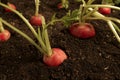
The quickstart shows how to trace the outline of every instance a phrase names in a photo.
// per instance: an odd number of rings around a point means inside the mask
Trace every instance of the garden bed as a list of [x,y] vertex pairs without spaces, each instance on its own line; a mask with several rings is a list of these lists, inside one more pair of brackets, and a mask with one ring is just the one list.
[[[98,20],[92,20],[94,21],[89,21],[94,25],[96,32],[96,36],[92,38],[88,39],[80,39],[73,36],[69,33],[68,29],[64,28],[63,24],[61,23],[56,23],[53,27],[49,27],[48,30],[49,35],[52,48],[53,47],[58,47],[65,51],[68,56],[68,59],[64,61],[64,63],[57,67],[50,67],[44,64],[42,60],[42,55],[39,55],[39,51],[32,45],[26,40],[18,34],[5,26],[5,28],[9,29],[12,37],[6,42],[2,43],[0,41],[0,80],[120,80],[120,43],[118,42],[106,23],[104,21]],[[42,13],[45,17],[47,21],[49,21],[54,13],[57,12],[57,17],[60,17],[64,15],[67,10],[63,9],[57,9],[56,4],[57,4],[56,0],[50,1],[52,0],[42,0],[41,2],[40,13]],[[34,0],[28,0],[30,1],[24,0],[10,0],[10,2],[15,4],[17,8],[18,12],[19,10],[28,20],[34,13]],[[10,23],[23,31],[28,34],[32,37],[30,30],[28,29],[24,23],[18,16],[13,13],[7,13],[2,10],[1,9],[0,16],[4,19],[8,21]],[[111,15],[109,16],[113,16],[119,18],[120,18],[120,12],[118,11],[113,10]],[[70,9],[74,9],[78,7],[80,5],[77,3],[71,2],[71,6]]]

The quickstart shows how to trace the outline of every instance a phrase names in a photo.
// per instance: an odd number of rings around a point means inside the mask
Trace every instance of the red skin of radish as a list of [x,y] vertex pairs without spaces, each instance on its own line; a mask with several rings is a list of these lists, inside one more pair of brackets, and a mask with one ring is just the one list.
[[42,17],[41,19],[42,15],[40,13],[39,15],[35,16],[37,15],[32,16],[30,20],[31,25],[36,26],[41,26],[42,24]]
[[101,14],[108,15],[111,13],[111,8],[99,8],[99,10],[98,10]]
[[58,9],[62,9],[63,8],[62,3],[58,3],[57,7]]
[[0,32],[0,41],[5,42],[3,41],[7,41],[10,37],[11,35],[9,31],[7,30],[3,30],[5,31]]
[[58,48],[52,48],[52,51],[54,53],[50,56],[48,56],[44,55],[43,58],[43,62],[49,66],[58,66],[63,63],[64,60],[67,59],[67,56],[64,51]]
[[[14,4],[8,3],[8,6],[15,10],[16,10],[16,6]],[[8,12],[12,12],[10,9],[6,8],[5,7],[5,11]]]
[[80,23],[75,23],[72,25],[71,26],[69,29],[70,33],[74,36],[80,38],[84,38],[82,39],[89,38],[95,36],[95,30],[93,26],[91,24],[87,23],[79,24]]

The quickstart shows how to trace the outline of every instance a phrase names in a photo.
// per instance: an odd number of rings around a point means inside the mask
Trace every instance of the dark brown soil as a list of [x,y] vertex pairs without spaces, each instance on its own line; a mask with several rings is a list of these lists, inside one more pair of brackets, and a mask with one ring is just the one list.
[[[88,39],[79,39],[74,37],[70,35],[68,30],[63,27],[62,23],[58,23],[54,26],[48,28],[51,45],[53,47],[58,47],[64,50],[68,56],[68,58],[64,63],[57,67],[49,67],[45,65],[42,61],[42,55],[38,56],[39,52],[37,49],[26,40],[18,34],[7,27],[5,25],[5,28],[9,29],[11,32],[11,37],[9,41],[5,42],[4,43],[0,42],[0,80],[120,80],[120,44],[119,44],[111,31],[104,21],[96,20],[98,21],[91,21],[91,22],[94,26],[96,30],[96,36],[92,38]],[[42,0],[40,9],[40,13],[42,13],[45,17],[47,21],[49,21],[52,15],[56,12],[57,12],[57,17],[61,17],[65,14],[66,10],[62,9],[63,10],[59,10],[56,8],[57,0]],[[9,0],[9,2],[14,3],[19,11],[27,18],[29,19],[32,14],[33,16],[34,12],[34,0]],[[27,27],[18,16],[12,13],[5,13],[5,12],[1,10],[0,15],[4,19],[6,20],[13,25],[25,32],[32,37],[31,33]],[[111,16],[115,17],[120,18],[120,12],[118,11],[113,11]],[[70,9],[73,9],[79,6],[79,5],[72,2],[71,1],[71,5]]]

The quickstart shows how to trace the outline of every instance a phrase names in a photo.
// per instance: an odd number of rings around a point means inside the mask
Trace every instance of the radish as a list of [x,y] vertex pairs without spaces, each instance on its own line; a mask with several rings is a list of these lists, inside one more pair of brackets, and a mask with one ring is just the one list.
[[30,21],[31,25],[36,26],[41,26],[42,24],[42,17],[41,19],[42,15],[40,14],[39,13],[39,9],[40,1],[39,0],[35,0],[35,14],[32,16],[31,17],[29,23]]
[[37,26],[41,26],[42,22],[41,16],[43,15],[39,14],[37,15],[35,15],[31,17],[30,21],[31,25]]
[[58,48],[52,48],[52,52],[53,52],[51,56],[48,56],[44,55],[43,59],[44,63],[48,65],[49,66],[57,66],[61,64],[61,62],[62,64],[64,60],[67,59],[67,56],[64,51]]
[[[14,4],[8,3],[7,4],[8,6],[13,9],[16,10],[16,6]],[[5,11],[8,12],[12,12],[10,9],[6,8],[5,7]]]
[[8,30],[3,30],[5,31],[1,31],[0,34],[0,41],[3,41],[1,42],[6,41],[10,38],[11,33],[10,35],[10,32]]
[[69,29],[70,33],[74,36],[80,38],[84,38],[82,39],[86,38],[89,38],[95,36],[95,32],[94,28],[91,24],[87,23],[79,24],[81,23],[75,23],[72,25],[71,26]]
[[[47,25],[44,17],[45,16],[39,15],[39,17],[42,23],[41,28],[42,26],[42,30],[39,26],[38,29],[38,31],[35,30],[30,24],[24,16],[20,13],[16,11],[12,11],[19,16],[27,25],[29,29],[30,29],[33,34],[34,35],[32,36],[36,38],[35,42],[33,38],[32,38],[28,35],[19,29],[13,26],[6,21],[1,18],[0,17],[1,25],[0,23],[1,33],[3,30],[2,22],[4,24],[13,30],[18,33],[22,36],[27,40],[39,50],[41,54],[42,52],[43,56],[43,62],[49,66],[57,66],[63,63],[64,60],[67,59],[67,56],[64,51],[58,48],[51,48],[50,41],[49,42],[49,37],[47,29],[48,26],[51,25],[52,22],[55,22],[53,21],[49,22]],[[37,14],[38,15],[38,8],[37,8],[35,16],[35,18]],[[36,2],[37,4],[39,0],[35,0]],[[7,6],[2,5],[5,7]],[[38,18],[38,16],[36,17]],[[37,40],[37,43],[36,41]]]
[[58,3],[57,7],[58,9],[62,9],[63,8],[62,3]]
[[101,14],[108,15],[111,13],[111,8],[99,8],[98,10]]

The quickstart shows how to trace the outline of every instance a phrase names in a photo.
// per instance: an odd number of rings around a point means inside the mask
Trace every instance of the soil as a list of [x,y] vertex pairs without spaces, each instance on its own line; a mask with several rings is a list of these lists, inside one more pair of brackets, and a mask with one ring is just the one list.
[[[11,39],[6,42],[0,42],[0,80],[120,80],[120,43],[118,43],[115,37],[105,22],[100,20],[95,20],[97,21],[89,21],[94,25],[96,32],[96,36],[92,38],[88,39],[81,39],[74,37],[70,35],[68,29],[64,28],[63,24],[61,23],[56,23],[53,27],[49,27],[48,29],[51,45],[53,47],[58,47],[64,50],[68,56],[68,59],[64,61],[64,63],[57,67],[49,67],[43,63],[42,59],[42,55],[39,55],[40,53],[37,49],[26,40],[18,34],[6,26],[5,27],[5,28],[10,30],[11,34]],[[57,13],[57,17],[60,17],[64,15],[67,10],[63,9],[59,10],[58,8],[57,10],[56,4],[59,2],[56,0],[41,0],[41,2],[40,13],[44,15],[47,21],[49,21],[54,13]],[[34,0],[10,0],[8,1],[16,5],[18,11],[19,10],[28,20],[34,13]],[[20,29],[24,32],[26,33],[34,39],[30,31],[25,24],[18,16],[13,13],[7,13],[3,11],[5,10],[1,10],[0,14],[2,18],[6,20],[13,25]],[[111,15],[109,16],[113,16],[117,18],[120,18],[120,12],[118,11],[113,10]],[[70,9],[72,10],[78,7],[80,5],[71,1],[71,5]]]

